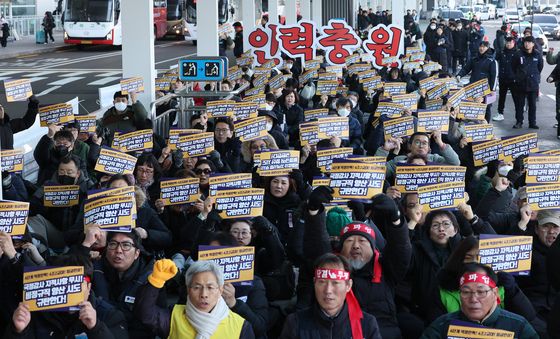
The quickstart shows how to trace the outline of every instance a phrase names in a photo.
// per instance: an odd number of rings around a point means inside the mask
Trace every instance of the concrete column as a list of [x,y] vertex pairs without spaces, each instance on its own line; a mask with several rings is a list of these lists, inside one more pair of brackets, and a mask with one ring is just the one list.
[[313,20],[316,24],[318,28],[319,27],[323,25],[322,16],[322,0],[312,0],[312,22]]
[[278,22],[278,0],[268,0],[268,11],[269,23],[274,24],[272,23],[277,24]]
[[197,56],[219,56],[218,25],[218,1],[197,1]]
[[153,0],[140,1],[134,0],[121,0],[122,29],[122,60],[123,78],[138,76],[143,78],[144,84],[144,92],[138,94],[138,98],[148,111],[150,107],[150,103],[155,100],[155,81],[156,73],[155,69],[154,38]]
[[294,24],[297,22],[297,15],[296,0],[285,0],[285,9],[284,11],[286,19],[286,23],[287,25]]
[[403,1],[401,0],[391,0],[391,3],[392,23],[400,27],[404,28],[404,15],[406,14],[405,5]]
[[243,37],[243,44],[245,51],[249,46],[248,38],[249,40],[249,35],[254,29],[256,21],[255,14],[255,4],[254,0],[243,0],[242,5],[242,19],[244,32]]
[[300,8],[301,14],[303,19],[310,20],[311,20],[311,0],[300,0]]

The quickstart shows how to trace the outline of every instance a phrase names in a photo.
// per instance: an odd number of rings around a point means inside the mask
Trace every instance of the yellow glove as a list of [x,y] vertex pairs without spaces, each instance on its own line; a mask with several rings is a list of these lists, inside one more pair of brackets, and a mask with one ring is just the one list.
[[167,280],[171,279],[177,274],[178,270],[175,264],[172,260],[168,259],[162,259],[155,262],[152,273],[148,276],[148,280],[150,284],[157,288],[162,288]]

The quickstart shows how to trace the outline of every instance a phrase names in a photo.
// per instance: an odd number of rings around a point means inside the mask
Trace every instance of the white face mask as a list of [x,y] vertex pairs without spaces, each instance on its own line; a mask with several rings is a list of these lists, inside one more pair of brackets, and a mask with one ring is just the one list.
[[348,109],[344,108],[340,108],[339,110],[338,108],[338,115],[342,117],[347,117],[349,115],[350,111]]
[[267,131],[270,131],[273,127],[273,123],[267,123],[266,125]]
[[432,29],[435,29],[436,27],[436,25],[430,25],[431,30]]
[[120,112],[122,112],[126,110],[127,106],[127,104],[123,102],[118,102],[114,104],[115,109]]
[[271,111],[273,108],[273,106],[272,106],[267,103],[266,102],[264,110],[265,109],[267,111]]

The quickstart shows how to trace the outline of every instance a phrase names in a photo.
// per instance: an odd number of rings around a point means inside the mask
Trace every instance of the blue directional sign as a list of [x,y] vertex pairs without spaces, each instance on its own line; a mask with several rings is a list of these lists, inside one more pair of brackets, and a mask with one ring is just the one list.
[[220,81],[227,77],[228,61],[227,57],[194,57],[192,58],[179,60],[179,78],[183,81]]

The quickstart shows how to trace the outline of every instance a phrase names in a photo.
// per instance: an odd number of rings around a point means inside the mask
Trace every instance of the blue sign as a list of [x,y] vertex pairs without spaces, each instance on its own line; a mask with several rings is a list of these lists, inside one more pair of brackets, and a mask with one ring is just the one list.
[[179,60],[179,78],[183,81],[220,81],[227,77],[228,61],[227,57],[194,57],[192,58]]

